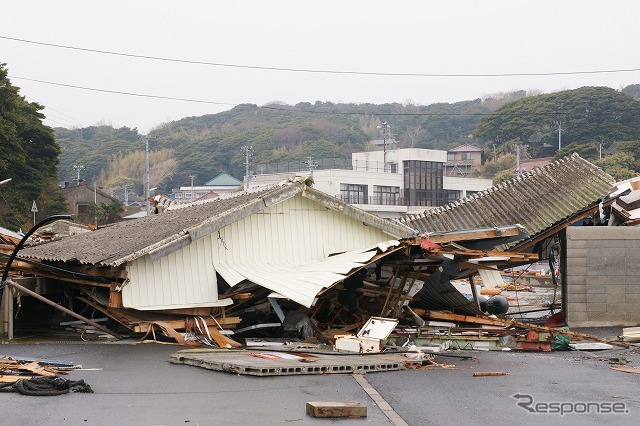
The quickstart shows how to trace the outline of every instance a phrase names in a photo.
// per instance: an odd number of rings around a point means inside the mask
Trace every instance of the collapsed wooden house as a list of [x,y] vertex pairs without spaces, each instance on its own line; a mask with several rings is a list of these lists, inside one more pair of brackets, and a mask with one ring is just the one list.
[[[77,235],[22,250],[12,269],[51,280],[53,286],[73,288],[80,300],[138,333],[159,322],[179,330],[189,326],[188,316],[201,316],[207,326],[237,327],[240,318],[227,315],[228,310],[265,302],[278,316],[278,323],[284,323],[284,315],[277,301],[287,301],[304,308],[312,318],[325,307],[318,299],[344,289],[340,285],[345,279],[368,265],[384,263],[391,275],[383,286],[372,285],[357,289],[359,296],[371,303],[370,314],[397,317],[412,298],[414,282],[423,284],[412,305],[424,309],[447,309],[467,315],[483,315],[476,293],[470,301],[451,284],[452,278],[472,278],[478,273],[487,287],[502,268],[548,258],[550,248],[559,244],[561,257],[564,252],[563,230],[572,223],[609,205],[613,200],[601,200],[611,187],[611,177],[576,154],[463,200],[407,218],[398,223],[374,216],[309,187],[310,181],[302,179],[205,201],[140,219],[103,227],[89,234]],[[325,328],[331,327],[338,315],[331,312]],[[259,287],[247,292],[245,283]]]
[[[47,278],[52,282],[80,289],[82,299],[133,330],[139,331],[140,325],[155,319],[149,312],[188,315],[208,315],[213,310],[222,311],[234,301],[229,297],[219,297],[230,287],[247,280],[269,291],[273,297],[287,299],[307,307],[311,306],[320,292],[345,278],[349,273],[375,260],[380,256],[401,249],[398,239],[413,236],[413,232],[408,228],[367,213],[311,188],[308,180],[299,179],[274,186],[230,195],[139,219],[106,226],[90,233],[77,235],[23,249],[12,269]],[[222,315],[216,321],[229,325],[234,323]],[[218,289],[222,281],[226,287]]]

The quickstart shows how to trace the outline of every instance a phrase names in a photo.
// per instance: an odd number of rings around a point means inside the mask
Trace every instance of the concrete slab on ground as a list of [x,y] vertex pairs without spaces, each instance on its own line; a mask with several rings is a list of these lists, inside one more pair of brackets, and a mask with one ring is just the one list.
[[277,376],[323,374],[339,374],[366,373],[403,370],[409,359],[400,355],[387,354],[373,355],[349,354],[345,353],[327,354],[296,352],[260,351],[236,350],[196,349],[180,351],[171,355],[170,362],[176,364],[182,364],[196,366],[212,370],[255,376]]

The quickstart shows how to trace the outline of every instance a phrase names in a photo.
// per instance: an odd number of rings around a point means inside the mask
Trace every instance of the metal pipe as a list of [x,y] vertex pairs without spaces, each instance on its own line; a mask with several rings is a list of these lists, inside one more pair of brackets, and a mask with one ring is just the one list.
[[14,288],[47,304],[61,311],[94,327],[117,338],[121,338],[121,336],[105,327],[66,308],[48,299],[43,296],[24,287],[23,286],[12,281],[7,281],[7,285]]

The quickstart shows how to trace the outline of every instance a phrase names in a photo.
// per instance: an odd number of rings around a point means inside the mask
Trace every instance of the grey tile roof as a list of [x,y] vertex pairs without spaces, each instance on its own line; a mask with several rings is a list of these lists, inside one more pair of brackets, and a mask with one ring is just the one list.
[[213,202],[196,205],[186,208],[113,224],[89,233],[69,237],[21,250],[20,256],[56,261],[67,261],[76,260],[81,263],[92,264],[114,265],[119,264],[119,260],[126,258],[134,253],[139,253],[142,257],[151,248],[162,243],[171,241],[187,234],[189,229],[197,226],[214,217],[227,216],[234,211],[274,191],[274,189],[242,193]]
[[312,188],[307,188],[305,181],[293,181],[223,196],[217,199],[201,201],[186,207],[138,219],[115,223],[92,232],[68,237],[23,249],[18,255],[49,261],[76,261],[82,264],[117,266],[147,254],[161,256],[222,228],[241,219],[292,197],[305,190],[309,198],[384,230],[398,237],[410,236],[406,228],[355,208]]
[[511,180],[456,202],[403,218],[400,222],[423,233],[521,224],[528,234],[533,236],[597,201],[607,194],[614,181],[612,177],[575,153],[548,165],[525,173]]

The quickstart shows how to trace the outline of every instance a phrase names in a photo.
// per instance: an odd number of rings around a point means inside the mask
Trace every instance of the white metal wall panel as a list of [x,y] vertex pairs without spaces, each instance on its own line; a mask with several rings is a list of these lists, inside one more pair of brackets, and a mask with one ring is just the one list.
[[[298,195],[230,225],[154,262],[147,255],[127,265],[129,280],[122,290],[123,306],[143,310],[154,310],[226,305],[217,298],[216,269],[232,285],[248,279],[306,305],[310,304],[321,289],[342,279],[343,275],[371,259],[378,244],[388,240],[389,236],[379,229],[365,224]],[[329,254],[348,252],[329,258]]]
[[129,281],[123,288],[122,293],[123,303],[125,307],[143,310],[154,310],[214,306],[219,305],[215,270],[212,261],[212,246],[209,239],[205,238],[195,242],[154,262],[147,256],[137,259],[127,266]]
[[[216,269],[232,285],[247,279],[288,297],[308,307],[320,290],[342,279],[344,274],[368,261],[375,253],[377,244],[388,240],[389,236],[379,229],[364,224],[299,195],[225,227],[210,238],[214,249],[214,260]],[[328,258],[329,254],[348,252],[343,255]]]
[[300,196],[291,199],[227,226],[217,233],[212,234],[216,263],[229,260],[234,262],[245,261],[274,262],[278,264],[287,263],[297,265],[326,258],[328,255],[362,248],[372,248],[381,242],[389,240],[389,236],[380,230],[336,212]]

